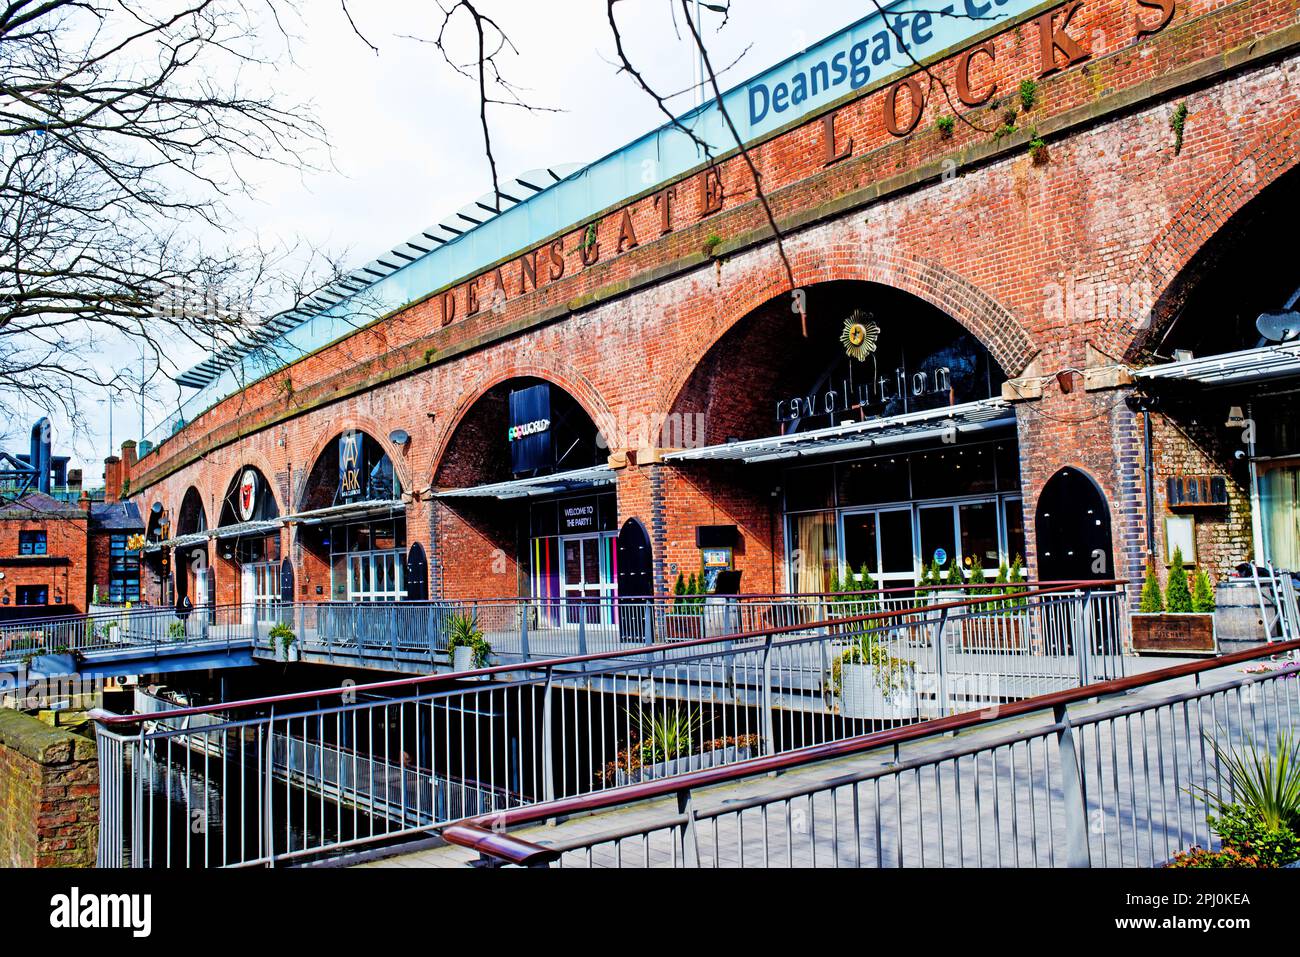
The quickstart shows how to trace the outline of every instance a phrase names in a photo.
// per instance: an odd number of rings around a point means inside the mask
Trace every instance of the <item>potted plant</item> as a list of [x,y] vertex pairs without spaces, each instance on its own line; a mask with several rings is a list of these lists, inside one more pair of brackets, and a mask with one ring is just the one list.
[[301,660],[294,631],[285,622],[278,622],[269,629],[268,636],[270,645],[278,660],[289,662]]
[[182,641],[186,638],[185,623],[177,619],[169,624],[167,630],[167,635],[168,639],[174,642]]
[[[1025,640],[1025,617],[1022,613],[1026,599],[1005,597],[1016,591],[1023,580],[1022,559],[1017,555],[1010,569],[1003,561],[991,584],[971,589],[972,596],[991,597],[995,600],[985,602],[974,609],[974,617],[964,620],[962,626],[963,646],[970,650],[979,650],[990,652],[1023,649]],[[976,558],[972,565],[983,577],[983,571]]]
[[1190,587],[1187,571],[1180,548],[1176,547],[1163,596],[1154,562],[1149,562],[1139,604],[1139,611],[1129,615],[1134,650],[1140,653],[1155,654],[1216,654],[1218,649],[1214,617],[1214,597],[1208,576],[1202,569],[1193,569],[1196,597]]
[[680,572],[674,587],[674,594],[670,608],[665,614],[666,639],[680,641],[692,640],[704,637],[703,612],[705,601],[705,583],[703,573],[698,578],[693,572],[687,580]]
[[450,618],[448,624],[448,656],[453,671],[460,672],[479,670],[490,666],[493,651],[478,624],[476,616],[469,614],[457,614]]
[[1209,786],[1192,785],[1192,792],[1207,804],[1211,811],[1206,818],[1209,827],[1220,839],[1221,849],[1217,851],[1198,848],[1176,854],[1168,866],[1175,868],[1271,868],[1287,866],[1300,859],[1300,747],[1288,732],[1277,736],[1275,753],[1262,753],[1253,745],[1239,750],[1226,747],[1207,735],[1219,768],[1226,769],[1228,781]]
[[915,717],[918,711],[915,683],[915,666],[913,662],[892,656],[888,648],[873,636],[867,635],[854,642],[842,652],[832,665],[831,686],[840,703],[840,713],[845,717],[859,719],[884,719],[899,720]]

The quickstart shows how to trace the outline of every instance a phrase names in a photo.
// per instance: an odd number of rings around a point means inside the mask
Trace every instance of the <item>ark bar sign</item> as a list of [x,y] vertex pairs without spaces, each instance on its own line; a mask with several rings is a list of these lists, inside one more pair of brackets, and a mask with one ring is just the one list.
[[[810,141],[811,163],[773,170],[764,186],[771,192],[832,166],[914,134],[936,93],[919,63],[951,78],[954,95],[950,109],[972,110],[1014,93],[1019,78],[1041,80],[1164,30],[1179,13],[1179,0],[1069,0],[1049,7],[1036,0],[899,0],[722,95],[740,138],[760,152],[788,138]],[[694,142],[671,124],[649,134],[544,191],[551,206],[531,206],[542,199],[527,200],[497,218],[503,220],[538,212],[538,228],[550,213],[564,208],[566,219],[547,240],[440,290],[433,298],[442,328],[486,313],[503,313],[508,302],[754,200],[745,165],[734,157],[709,164]],[[735,148],[731,128],[716,103],[711,102],[679,119],[720,155]],[[848,136],[837,129],[837,118],[849,111],[867,118],[867,129]],[[647,168],[658,174],[657,184],[630,203],[626,193]],[[998,32],[998,26],[1037,10],[1041,11]],[[598,218],[582,217],[583,209],[607,208]],[[583,202],[569,195],[580,186],[588,191]],[[806,125],[821,127],[809,138]]]

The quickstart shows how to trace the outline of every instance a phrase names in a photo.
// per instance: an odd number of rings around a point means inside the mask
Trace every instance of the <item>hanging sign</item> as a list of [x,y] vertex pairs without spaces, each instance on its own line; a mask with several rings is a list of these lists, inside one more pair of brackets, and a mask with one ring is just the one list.
[[896,369],[892,375],[880,375],[873,380],[850,382],[846,377],[837,386],[778,401],[776,409],[777,420],[784,423],[821,416],[834,416],[884,405],[891,401],[900,399],[907,400],[948,393],[952,387],[951,370],[947,367],[938,367],[931,370],[909,373],[902,368]]
[[509,397],[509,426],[507,435],[511,456],[513,475],[553,467],[555,463],[551,415],[551,394],[549,384],[542,384],[511,393]]
[[258,494],[258,475],[253,469],[246,469],[241,477],[236,494],[237,500],[236,504],[240,520],[246,522],[252,520],[255,512]]
[[363,494],[362,479],[362,450],[361,433],[353,431],[342,434],[339,440],[339,499],[346,502],[360,498]]

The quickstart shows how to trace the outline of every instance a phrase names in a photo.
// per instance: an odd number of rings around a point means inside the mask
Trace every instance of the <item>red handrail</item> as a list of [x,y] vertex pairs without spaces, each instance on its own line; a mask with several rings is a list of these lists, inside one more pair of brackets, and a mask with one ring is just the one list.
[[[985,709],[958,714],[737,763],[615,789],[485,815],[443,828],[441,834],[449,843],[490,854],[511,864],[528,865],[554,860],[561,852],[506,835],[504,829],[602,810],[695,789],[730,783],[746,778],[770,774],[905,743],[943,733],[955,732],[1044,710],[1113,695],[1171,680],[1263,658],[1300,650],[1300,640],[1269,645],[1203,661],[1191,662],[1152,672],[1042,695],[1000,706],[990,717]],[[1292,670],[1300,674],[1300,664]]]
[[[996,602],[1002,602],[1087,588],[1109,587],[1127,584],[1127,580],[1076,582],[1030,592],[1003,594],[840,618],[830,621],[803,623],[741,633],[644,646],[616,651],[508,664],[470,671],[420,676],[381,682],[252,699],[168,712],[172,716],[187,716],[241,708],[262,707],[329,696],[416,687],[432,684],[457,682],[479,677],[533,670],[551,670],[558,667],[644,655],[661,651],[674,651],[731,641],[742,641],[803,631],[821,624],[833,625],[837,627],[881,621]],[[117,715],[97,711],[90,716],[107,725],[131,724],[146,719],[145,715]]]

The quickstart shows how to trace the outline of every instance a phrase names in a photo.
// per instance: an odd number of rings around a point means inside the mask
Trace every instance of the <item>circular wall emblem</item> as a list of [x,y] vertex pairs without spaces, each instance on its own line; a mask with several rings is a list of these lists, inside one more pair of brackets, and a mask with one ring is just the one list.
[[237,491],[237,509],[240,519],[246,522],[252,519],[257,498],[257,473],[251,469],[247,469],[241,477]]

